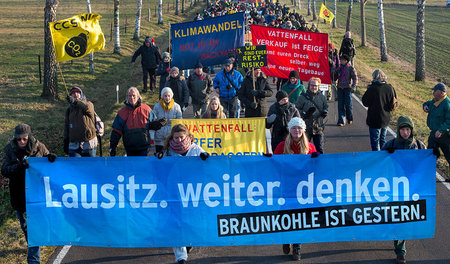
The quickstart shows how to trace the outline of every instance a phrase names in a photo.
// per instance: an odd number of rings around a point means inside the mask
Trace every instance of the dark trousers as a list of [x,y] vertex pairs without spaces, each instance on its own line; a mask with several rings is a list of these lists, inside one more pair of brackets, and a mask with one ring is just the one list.
[[227,118],[237,118],[236,114],[237,110],[237,98],[236,96],[229,100],[228,100],[222,97],[218,98],[220,99],[220,102],[223,107],[226,114],[227,114]]
[[147,91],[148,86],[147,85],[148,78],[150,75],[150,90],[152,90],[153,91],[156,87],[156,69],[154,68],[143,68],[143,91]]
[[317,151],[321,153],[322,154],[324,153],[323,150],[324,139],[323,134],[319,134],[315,135],[309,136],[309,141],[313,143]]
[[440,138],[436,138],[435,135],[435,131],[431,131],[431,132],[428,139],[428,149],[440,148],[444,154],[445,158],[450,165],[450,135],[447,134],[449,133],[443,133]]
[[[39,264],[40,262],[40,248],[39,246],[35,246],[33,247],[28,247],[27,258],[27,263],[35,263]],[[27,227],[27,217],[25,212],[22,212],[16,211],[20,224],[22,230],[25,236],[27,242],[28,242]]]

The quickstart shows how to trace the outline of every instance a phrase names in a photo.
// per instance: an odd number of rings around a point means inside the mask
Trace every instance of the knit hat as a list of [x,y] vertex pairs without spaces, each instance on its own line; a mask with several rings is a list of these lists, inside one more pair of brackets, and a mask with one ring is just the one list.
[[288,94],[285,91],[281,90],[277,92],[276,97],[277,102],[278,102],[283,99],[286,98],[288,98]]
[[441,82],[437,84],[434,86],[435,87],[431,89],[434,91],[439,90],[444,92],[445,94],[446,92],[446,87],[444,83]]
[[169,87],[164,87],[161,92],[161,97],[162,99],[165,93],[169,93],[171,96],[172,98],[174,94],[173,93],[172,89]]
[[79,92],[80,94],[84,94],[83,93],[80,87],[76,86],[73,86],[70,91],[70,95],[71,94],[74,92]]
[[171,71],[170,69],[170,74],[173,74],[171,73],[176,72],[178,76],[179,72],[179,68],[177,67],[172,67]]
[[289,79],[292,78],[300,79],[299,78],[299,72],[294,70],[295,71],[291,71],[289,74]]
[[303,129],[304,130],[306,130],[306,124],[303,119],[302,119],[299,117],[294,117],[289,121],[288,126],[288,130],[289,132],[291,128],[297,126]]
[[144,41],[146,43],[150,43],[151,42],[151,38],[148,36],[147,36]]
[[197,68],[203,68],[203,66],[201,62],[199,61],[195,64],[194,69]]
[[169,58],[170,59],[171,58],[169,53],[167,52],[163,52],[162,56],[163,60],[165,58]]
[[343,54],[340,58],[342,61],[343,59],[347,61],[347,62],[351,60],[350,59],[348,55],[347,54]]
[[31,134],[31,130],[30,126],[24,123],[23,123],[21,124],[20,124],[15,127],[15,131],[14,138],[16,139],[20,138],[24,138],[30,135]]
[[401,116],[398,118],[397,125],[397,137],[400,138],[400,129],[404,128],[405,127],[409,127],[411,130],[411,136],[412,138],[413,134],[414,125],[411,119],[407,116]]

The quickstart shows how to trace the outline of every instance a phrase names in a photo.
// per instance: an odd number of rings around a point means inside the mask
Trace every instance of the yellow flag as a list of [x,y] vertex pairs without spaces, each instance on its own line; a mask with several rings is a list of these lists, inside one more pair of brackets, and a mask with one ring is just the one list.
[[319,17],[324,19],[331,23],[335,17],[333,13],[327,9],[323,3],[322,2],[321,7],[319,14]]
[[87,13],[75,16],[70,18],[54,22],[50,22],[49,25],[55,50],[57,62],[66,61],[82,57],[90,53],[101,50],[104,50],[105,44],[105,39],[99,23],[100,15],[91,13]]

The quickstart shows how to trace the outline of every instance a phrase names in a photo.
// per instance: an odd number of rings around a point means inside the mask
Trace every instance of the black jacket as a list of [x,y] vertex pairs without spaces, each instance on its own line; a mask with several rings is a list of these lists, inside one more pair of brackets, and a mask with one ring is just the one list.
[[365,93],[362,98],[363,105],[368,107],[366,123],[370,128],[382,128],[387,127],[389,123],[391,118],[390,113],[393,109],[393,101],[396,96],[395,92],[393,88],[390,84],[377,82],[373,82],[368,87]]
[[[239,90],[238,95],[241,102],[245,107],[245,117],[265,117],[267,114],[266,97],[271,97],[273,93],[267,81],[267,79],[263,73],[257,78],[255,80],[255,92],[253,92],[253,87],[252,70],[246,76]],[[253,102],[257,103],[256,104],[256,108],[251,107]]]
[[189,101],[189,91],[185,78],[182,76],[180,76],[176,78],[169,77],[166,82],[165,87],[170,87],[172,90],[174,94],[173,98],[175,102],[181,106],[181,107],[186,106],[188,105]]
[[161,56],[159,52],[157,47],[151,44],[148,48],[145,44],[145,43],[140,47],[137,49],[132,58],[132,62],[135,62],[136,58],[140,55],[141,55],[141,63],[143,68],[148,69],[156,69],[161,60]]
[[272,124],[266,123],[266,128],[268,129],[272,128],[272,146],[276,146],[281,142],[285,140],[286,137],[289,133],[287,126],[290,120],[294,117],[300,117],[299,111],[297,109],[294,104],[288,102],[286,105],[282,106],[277,102],[270,106],[267,116],[271,116],[272,114],[276,114],[277,116],[275,120]]
[[9,142],[4,149],[4,155],[1,170],[2,175],[9,178],[9,183],[11,204],[14,209],[23,213],[26,211],[25,201],[25,169],[20,167],[19,164],[25,157],[42,157],[47,156],[49,152],[44,144],[41,143],[33,137],[29,135],[29,139],[25,149],[20,149],[14,139]]

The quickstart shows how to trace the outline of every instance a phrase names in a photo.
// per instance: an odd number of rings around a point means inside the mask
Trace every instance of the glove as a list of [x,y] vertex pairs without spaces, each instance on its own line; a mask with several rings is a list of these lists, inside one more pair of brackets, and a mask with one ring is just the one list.
[[351,89],[351,93],[354,93],[356,91],[356,87],[352,86]]
[[64,150],[64,153],[69,154],[69,141],[68,139],[64,139],[64,148],[63,146]]
[[71,104],[76,104],[77,100],[74,98],[68,95],[67,94],[66,100]]
[[307,119],[311,117],[314,113],[316,110],[316,108],[315,107],[311,107],[306,111],[308,112],[304,113],[304,118]]
[[201,152],[200,154],[200,158],[204,161],[209,158],[210,154],[206,152]]
[[439,158],[441,154],[440,155],[440,151],[439,148],[433,148],[433,154],[437,157],[435,158]]
[[186,106],[183,106],[182,108],[182,112],[184,112],[186,110]]
[[316,152],[318,151],[311,153],[311,158],[317,158],[320,154],[320,152]]
[[257,97],[262,97],[262,96],[264,93],[264,91],[258,90],[252,90],[251,92],[252,96]]
[[248,106],[252,109],[256,109],[258,105],[256,105],[258,104],[254,102],[250,102],[252,103]]
[[20,163],[19,161],[19,167],[25,169],[29,168],[29,163],[27,159],[23,159]]
[[267,123],[271,124],[272,123],[274,122],[277,116],[276,114],[273,114],[269,116],[266,118]]
[[109,151],[111,157],[117,156],[116,155],[116,148],[110,148]]
[[273,154],[271,153],[263,153],[263,156],[268,157],[272,157]]
[[167,73],[170,73],[171,69],[169,66],[166,70]]
[[391,154],[395,152],[395,148],[394,147],[390,147],[385,150],[389,151],[387,152]]
[[326,112],[322,112],[321,115],[321,117],[326,118],[328,113]]
[[166,118],[162,118],[157,121],[162,125],[160,126],[165,126],[167,123],[167,119]]
[[162,159],[164,155],[163,152],[158,152],[156,153],[155,154],[155,155],[158,159]]
[[52,163],[56,160],[57,156],[57,155],[53,153],[49,153],[47,156],[48,161]]

